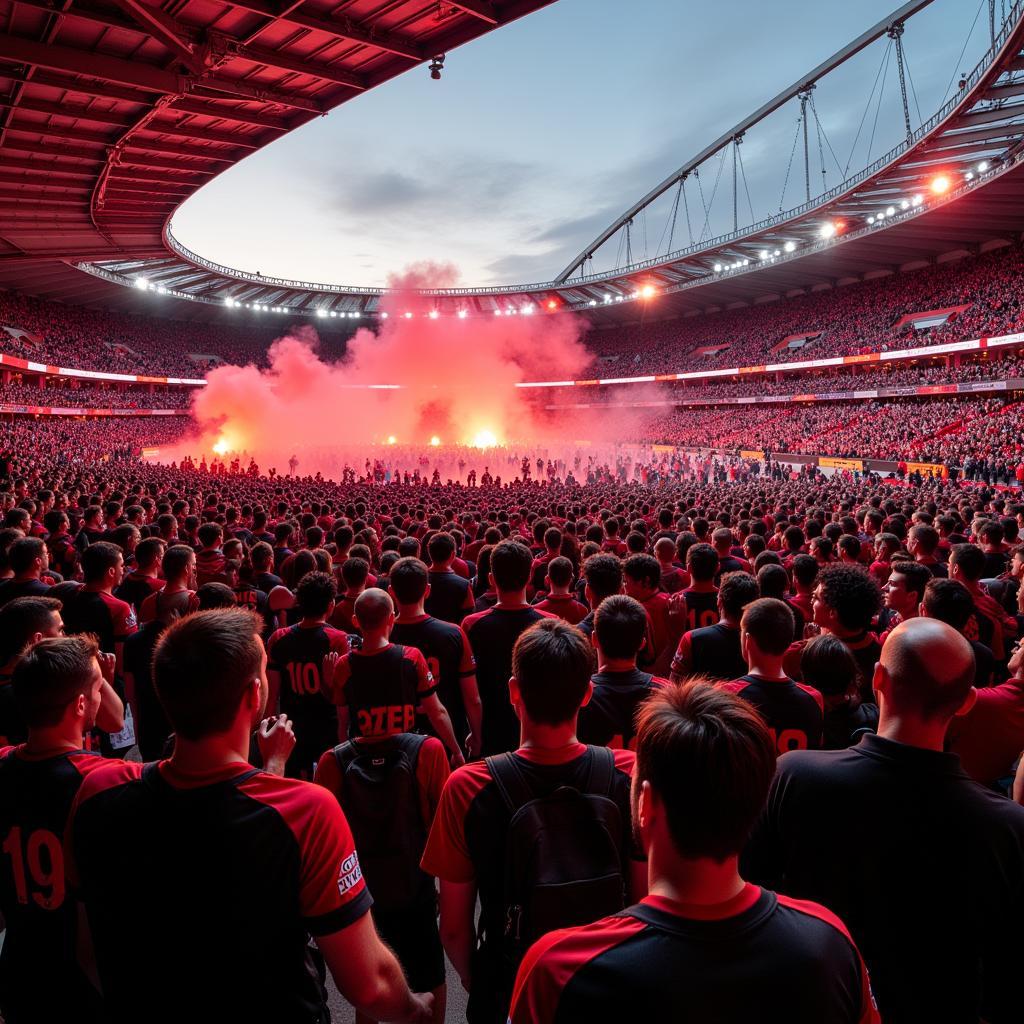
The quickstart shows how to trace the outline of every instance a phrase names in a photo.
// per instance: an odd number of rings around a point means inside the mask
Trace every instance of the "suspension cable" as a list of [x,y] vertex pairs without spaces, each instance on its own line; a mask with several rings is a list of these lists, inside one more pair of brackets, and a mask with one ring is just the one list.
[[888,57],[890,42],[887,46],[879,63],[878,69],[857,130],[843,174],[844,180],[848,175],[849,169],[852,163],[856,147],[862,131],[881,76]]
[[799,137],[801,128],[802,115],[798,115],[794,137],[781,195],[778,210],[781,213],[782,212],[789,179]]

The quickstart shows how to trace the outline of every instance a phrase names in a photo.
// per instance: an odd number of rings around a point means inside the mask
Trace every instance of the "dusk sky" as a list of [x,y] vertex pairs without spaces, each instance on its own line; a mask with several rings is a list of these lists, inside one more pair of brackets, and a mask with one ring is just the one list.
[[[615,217],[705,145],[898,6],[897,0],[739,0],[711,5],[665,0],[561,0],[554,5],[449,53],[440,83],[422,66],[338,108],[228,170],[186,203],[173,220],[175,237],[205,257],[248,271],[336,284],[379,285],[411,263],[423,260],[455,263],[465,285],[547,281]],[[819,86],[814,100],[832,152],[826,148],[826,188],[840,182],[840,168],[854,172],[898,142],[904,132],[894,52],[883,73],[885,38]],[[988,45],[986,0],[938,0],[909,22],[904,40],[916,98],[911,101],[913,126],[932,115]],[[798,146],[785,195],[781,192],[794,142],[798,105],[794,100],[747,137],[741,150],[750,198],[740,189],[740,224],[801,203],[804,189],[802,148]],[[732,228],[731,154],[707,217],[695,192],[689,198],[694,238]],[[646,256],[664,250],[669,209],[667,200],[647,218]],[[707,202],[719,170],[716,157],[701,173]],[[817,138],[812,124],[814,195],[822,190]],[[640,224],[633,236],[633,259],[646,255]],[[689,244],[680,211],[673,249]],[[606,269],[617,263],[613,244],[593,268]],[[885,83],[876,123],[877,92],[868,100],[874,82]]]

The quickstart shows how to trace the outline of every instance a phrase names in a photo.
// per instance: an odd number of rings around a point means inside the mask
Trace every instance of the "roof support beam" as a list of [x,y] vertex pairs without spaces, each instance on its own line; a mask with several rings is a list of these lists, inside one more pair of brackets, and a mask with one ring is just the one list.
[[227,58],[235,57],[258,64],[299,74],[314,76],[323,80],[362,91],[368,86],[365,80],[360,76],[351,72],[298,58],[291,57],[273,50],[251,45],[238,44],[231,40],[226,40],[225,46]]
[[495,26],[500,23],[500,19],[492,4],[487,0],[447,0],[451,6]]
[[[189,123],[164,124],[151,120],[132,133],[133,144],[144,146],[149,144],[151,140],[143,137],[144,133],[165,134],[186,139],[220,143],[253,150],[260,148],[266,140],[257,136],[202,127],[197,127]],[[174,113],[173,109],[165,112]]]
[[205,69],[204,62],[196,53],[190,40],[186,39],[181,27],[176,20],[161,9],[149,6],[136,0],[114,0],[115,4],[122,9],[150,35],[169,49],[185,67],[197,75],[202,74]]
[[[132,128],[133,120],[120,114],[68,104],[61,104],[27,98],[21,98],[14,100],[0,96],[0,108],[9,107],[17,111],[23,111],[58,117],[75,119],[110,125],[124,129]],[[31,127],[19,126],[24,130],[31,130]]]
[[[287,131],[290,127],[282,118],[261,112],[255,112],[233,107],[217,107],[215,98],[197,97],[190,98],[178,97],[172,101],[173,107],[169,110],[165,108],[166,113],[176,110],[211,118],[240,122],[258,127],[274,129],[281,132]],[[158,129],[155,125],[151,125],[154,131]]]
[[365,27],[348,18],[329,18],[303,13],[296,9],[298,5],[288,4],[282,8],[270,0],[232,0],[233,6],[277,20],[288,22],[307,29],[327,34],[337,39],[371,46],[416,61],[424,60],[428,55],[416,42],[388,32]]

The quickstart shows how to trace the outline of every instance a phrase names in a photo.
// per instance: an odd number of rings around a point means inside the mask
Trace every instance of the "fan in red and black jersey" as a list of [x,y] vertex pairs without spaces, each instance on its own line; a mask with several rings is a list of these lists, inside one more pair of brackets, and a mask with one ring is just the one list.
[[348,738],[382,739],[415,730],[417,708],[425,715],[448,751],[453,765],[464,764],[464,758],[454,734],[450,717],[437,695],[437,687],[423,654],[414,647],[391,643],[389,638],[395,622],[394,606],[388,593],[371,587],[359,595],[355,605],[355,615],[363,638],[361,647],[344,655],[328,654],[324,660],[322,685],[337,705],[339,735]]
[[519,635],[542,618],[557,618],[528,604],[526,598],[532,560],[530,549],[515,541],[503,541],[493,548],[490,558],[490,575],[499,599],[492,608],[469,616],[462,623],[476,661],[479,692],[483,707],[482,751],[485,756],[516,749],[519,739],[519,723],[508,701],[508,681],[511,675],[512,652]]
[[569,558],[559,555],[546,563],[541,587],[545,592],[535,600],[533,606],[542,611],[554,614],[573,625],[580,623],[588,615],[588,608],[573,597],[571,590],[573,583],[573,565]]
[[793,630],[793,617],[790,608],[783,601],[773,598],[761,598],[748,605],[743,612],[740,631],[741,650],[748,663],[748,673],[738,679],[722,684],[722,688],[737,694],[755,707],[766,723],[779,753],[797,749],[818,749],[822,746],[824,703],[822,694],[811,687],[794,682],[783,671],[783,662]]
[[593,689],[590,700],[580,709],[577,734],[581,742],[627,749],[635,749],[635,722],[638,708],[657,689],[668,684],[667,680],[642,671],[637,666],[637,657],[647,640],[649,618],[640,602],[626,595],[615,595],[602,601],[595,614],[592,641],[598,660],[598,670],[591,678]]
[[688,631],[681,637],[671,664],[671,680],[677,682],[689,675],[704,675],[727,680],[739,676],[747,667],[740,646],[740,620],[744,607],[759,597],[756,580],[749,573],[735,572],[724,576],[718,595],[720,621],[712,625]]
[[44,516],[44,523],[48,533],[46,543],[50,553],[50,563],[66,580],[73,576],[77,568],[79,553],[70,530],[70,520],[63,510],[52,509]]
[[[87,982],[75,957],[76,913],[65,887],[63,845],[65,824],[73,801],[84,780],[107,762],[97,754],[84,751],[84,736],[111,707],[108,699],[112,694],[104,673],[113,674],[113,656],[100,653],[93,637],[59,637],[40,639],[19,659],[12,685],[27,728],[26,742],[0,751],[0,906],[7,930],[0,958],[0,1008],[6,1021],[100,1020],[99,996]],[[18,610],[13,602],[4,609],[5,626],[11,626],[10,613]],[[107,713],[104,726],[121,728]],[[124,712],[115,696],[117,715]]]
[[[108,1020],[118,1023],[143,1020],[165,1024],[195,1017],[210,1020],[324,1021],[328,1017],[324,990],[308,953],[311,935],[342,994],[360,1012],[377,1019],[429,1020],[432,1000],[410,993],[395,956],[380,942],[369,913],[371,903],[347,821],[335,798],[322,787],[252,768],[247,759],[252,731],[259,725],[259,743],[265,764],[279,772],[293,738],[285,721],[262,719],[267,697],[266,660],[256,616],[233,608],[195,613],[173,623],[161,637],[154,657],[154,680],[176,737],[172,758],[149,764],[115,762],[85,779],[72,806],[65,839],[68,884],[83,905]],[[124,893],[133,893],[127,922]],[[187,977],[188,985],[167,983]]]
[[[394,643],[415,648],[421,652],[435,681],[439,698],[449,715],[456,738],[462,738],[466,755],[472,760],[480,755],[482,710],[476,677],[476,663],[467,638],[462,628],[427,615],[424,608],[424,601],[429,592],[428,573],[425,565],[418,558],[406,557],[394,562],[389,575],[389,589],[399,611],[390,637]],[[420,714],[420,725],[426,728],[430,723]]]
[[878,1024],[866,969],[845,925],[823,906],[782,896],[744,881],[738,870],[739,853],[761,812],[775,768],[775,746],[760,719],[745,702],[701,681],[662,689],[640,708],[633,806],[634,825],[649,857],[649,896],[621,912],[588,925],[548,933],[529,950],[519,970],[509,1018],[512,1024],[618,1024],[622,1021],[697,1020],[731,1024],[778,1018],[797,1024]]
[[152,594],[162,589],[165,581],[160,577],[161,564],[166,548],[165,542],[159,537],[149,537],[139,542],[135,550],[135,570],[125,575],[115,593],[116,597],[132,606],[138,618],[145,600]]
[[718,555],[710,544],[694,544],[688,549],[686,557],[687,570],[691,579],[690,585],[671,595],[669,610],[673,619],[680,621],[682,630],[692,630],[713,625],[719,621],[718,590],[714,583],[718,565]]
[[328,573],[313,572],[303,577],[296,589],[296,602],[302,618],[297,624],[275,631],[267,643],[270,696],[268,706],[271,712],[281,711],[292,720],[297,742],[288,760],[285,774],[289,777],[311,779],[317,761],[324,751],[333,748],[338,738],[337,710],[322,682],[323,662],[328,653],[347,654],[350,648],[348,635],[325,624],[334,606],[336,583]]

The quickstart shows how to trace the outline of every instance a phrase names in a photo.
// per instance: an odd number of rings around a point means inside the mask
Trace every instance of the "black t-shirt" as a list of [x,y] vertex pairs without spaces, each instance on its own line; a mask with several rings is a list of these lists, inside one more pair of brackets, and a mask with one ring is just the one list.
[[32,597],[47,596],[50,585],[38,579],[32,579],[20,581],[10,579],[0,582],[0,608],[12,600],[23,597]]
[[920,749],[870,734],[846,751],[797,751],[781,757],[763,818],[745,854],[744,875],[795,897],[823,903],[846,923],[867,964],[882,1017],[887,1022],[976,1022],[980,1016],[995,1024],[1021,1020],[1019,971],[1024,952],[1024,809],[969,779],[955,754]]
[[792,750],[819,749],[822,743],[823,723],[823,697],[817,690],[789,679],[771,680],[748,674],[732,682],[723,684],[723,688],[740,696],[756,708],[769,728],[776,743],[778,754]]
[[140,576],[133,573],[125,577],[120,585],[115,591],[116,597],[132,606],[137,614],[146,598],[163,588],[164,582],[151,577]]
[[9,744],[23,743],[27,738],[27,730],[21,710],[15,698],[14,690],[9,673],[2,673],[0,677],[0,740]]
[[742,655],[739,629],[731,627],[725,623],[716,624],[688,632],[681,638],[678,650],[672,664],[672,671],[679,675],[689,674],[704,675],[719,679],[736,679],[746,671],[747,665]]
[[[462,680],[475,672],[475,662],[465,634],[459,626],[428,616],[416,622],[396,622],[390,638],[395,643],[416,648],[423,654],[435,682],[439,698],[449,714],[456,739],[462,744],[468,733],[468,727],[461,687]],[[433,733],[426,716],[418,715],[418,726],[421,731]]]
[[74,901],[68,898],[65,885],[63,843],[65,824],[74,798],[85,776],[106,763],[99,755],[78,750],[43,759],[26,759],[17,747],[0,754],[0,836],[3,842],[0,857],[0,905],[7,929],[0,958],[0,1007],[10,1021],[74,1021],[94,1019],[95,1011],[88,986],[77,964],[74,945],[75,921]]
[[532,607],[505,609],[495,607],[465,618],[463,625],[476,661],[478,686],[483,707],[482,740],[482,754],[487,756],[515,749],[519,743],[520,729],[518,719],[508,700],[508,681],[511,675],[512,650],[517,639],[526,629],[542,619],[556,617]]
[[865,967],[843,924],[823,907],[790,899],[749,884],[729,902],[711,906],[688,906],[654,895],[618,914],[582,927],[553,932],[535,943],[519,972],[509,1024],[621,1024],[626,1021],[703,1022],[725,1024],[784,1021],[788,1024],[866,1024],[876,1021]]
[[298,624],[275,631],[267,644],[268,668],[276,670],[280,678],[280,710],[292,719],[297,742],[288,758],[286,776],[311,778],[316,761],[324,751],[333,747],[338,741],[337,709],[333,701],[322,689],[322,665],[327,654],[333,651],[343,655],[350,649],[346,634],[329,626],[304,627]]
[[624,672],[599,672],[592,675],[593,692],[590,701],[579,711],[577,735],[582,743],[633,749],[635,745],[635,718],[638,707],[666,681],[638,669]]
[[114,1024],[178,1024],[182,1021],[324,1021],[324,993],[308,953],[308,937],[337,933],[365,915],[371,904],[347,822],[333,794],[311,783],[276,777],[237,762],[181,781],[166,765],[117,762],[85,781],[69,819],[66,847],[68,879],[86,910],[109,1019]]
[[430,590],[424,605],[427,614],[447,622],[457,624],[462,622],[467,613],[467,597],[470,587],[469,580],[462,577],[451,571],[445,572],[432,572],[428,574]]
[[[718,591],[698,591],[691,588],[686,588],[680,592],[685,603],[686,629],[693,630],[714,625],[719,621],[718,604]],[[673,608],[677,607],[678,597],[673,604]]]

